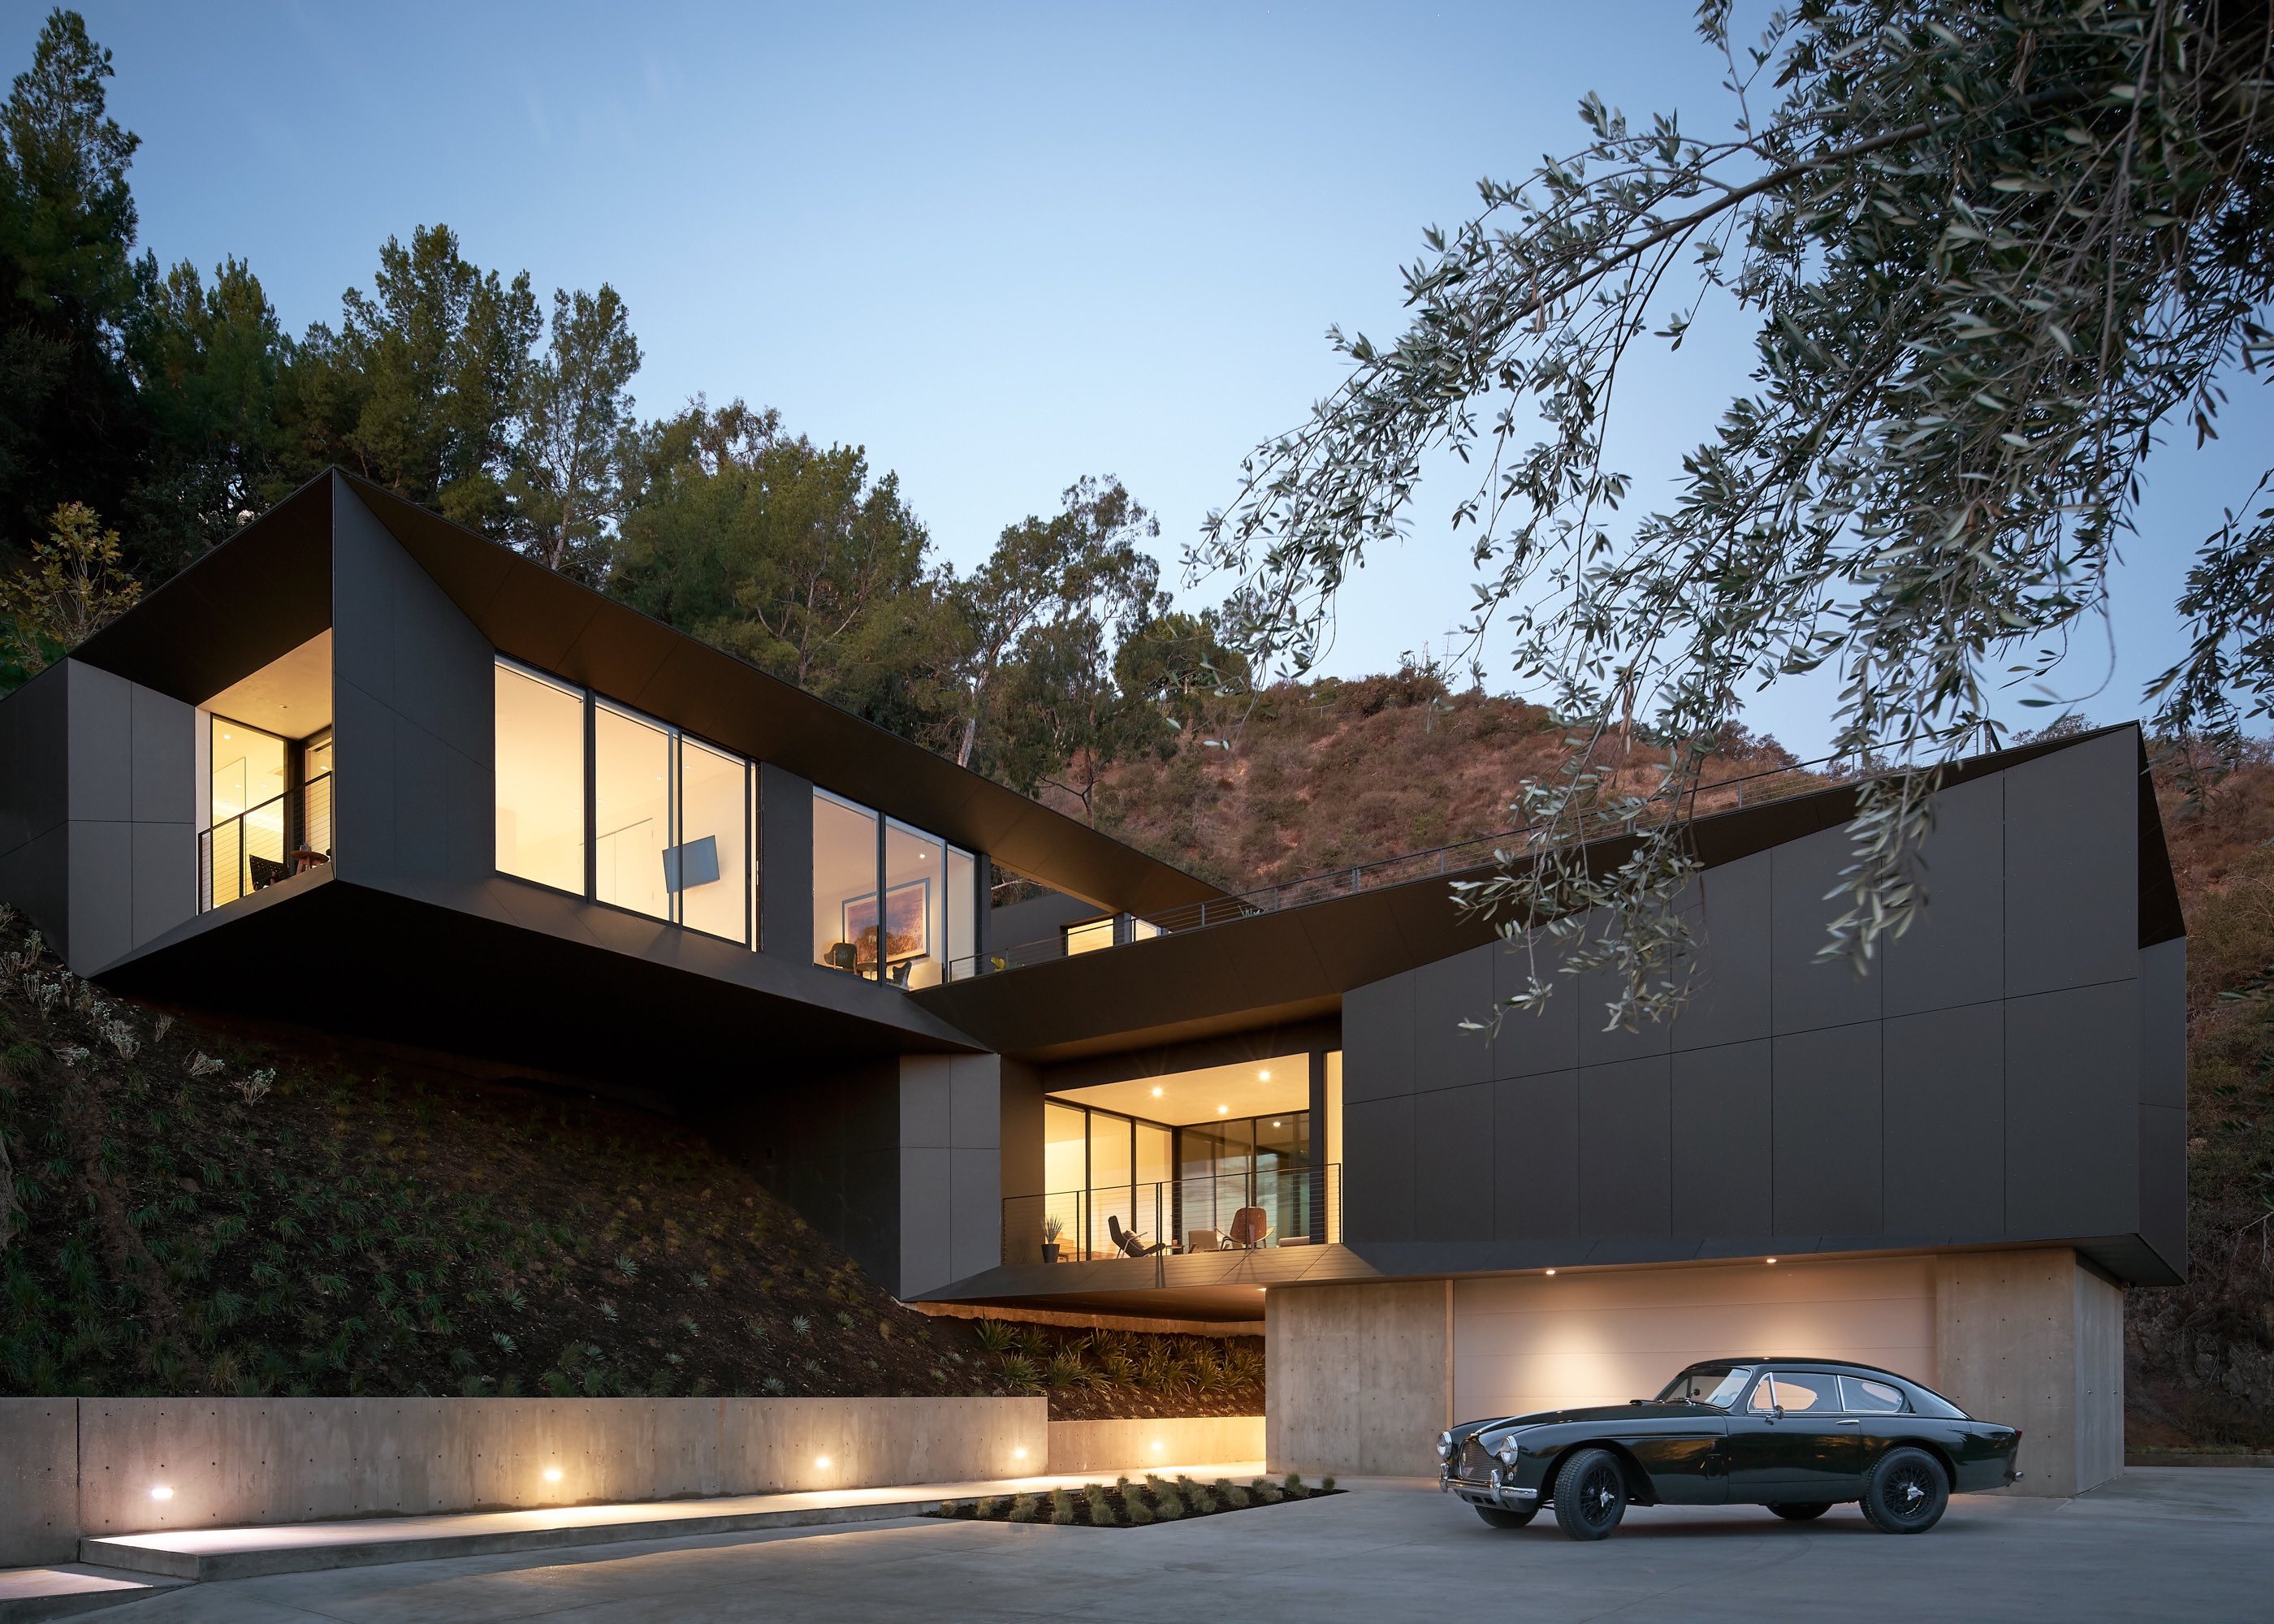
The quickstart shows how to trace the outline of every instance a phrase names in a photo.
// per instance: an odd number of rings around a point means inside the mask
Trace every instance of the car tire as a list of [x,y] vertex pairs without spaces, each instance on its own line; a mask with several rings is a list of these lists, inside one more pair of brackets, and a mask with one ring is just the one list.
[[1482,1521],[1492,1528],[1507,1530],[1520,1529],[1528,1525],[1536,1515],[1536,1507],[1518,1510],[1478,1505],[1472,1507]]
[[1949,1502],[1949,1479],[1940,1462],[1924,1450],[1907,1447],[1893,1449],[1866,1472],[1860,1503],[1866,1520],[1879,1531],[1890,1534],[1916,1534],[1931,1530],[1941,1518]]
[[1579,1450],[1566,1460],[1555,1476],[1554,1504],[1557,1522],[1566,1536],[1577,1540],[1600,1540],[1616,1530],[1629,1501],[1625,1475],[1618,1457],[1600,1447]]
[[1767,1507],[1773,1515],[1783,1520],[1796,1522],[1803,1522],[1821,1516],[1831,1508],[1831,1502],[1781,1502],[1769,1504]]

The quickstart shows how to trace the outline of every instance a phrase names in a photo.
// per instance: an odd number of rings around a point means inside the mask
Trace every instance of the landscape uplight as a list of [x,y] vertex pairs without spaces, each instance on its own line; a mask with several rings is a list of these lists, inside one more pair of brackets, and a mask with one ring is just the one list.
[[832,1464],[831,1457],[824,1455],[816,1457],[815,1463],[817,1468],[824,1469],[828,1469]]
[[149,1491],[150,1499],[159,1501],[169,1500],[175,1492],[169,1485],[161,1484],[153,1486]]
[[1558,1273],[1556,1269],[1551,1267],[1545,1270],[1545,1274],[1548,1276],[1553,1276]]
[[1024,1461],[1028,1455],[1028,1450],[1022,1447],[1013,1449],[1014,1459]]
[[544,1479],[548,1483],[557,1483],[562,1479],[562,1470],[556,1466],[546,1468],[543,1474]]
[[1773,1266],[1776,1264],[1778,1260],[1775,1257],[1770,1257],[1766,1259],[1766,1264]]

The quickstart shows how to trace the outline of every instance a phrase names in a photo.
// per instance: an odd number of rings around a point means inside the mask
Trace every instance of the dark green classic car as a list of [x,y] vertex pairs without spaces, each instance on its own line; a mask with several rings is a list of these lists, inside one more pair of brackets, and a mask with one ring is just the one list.
[[1873,1527],[1888,1533],[1922,1533],[1939,1521],[1951,1492],[1992,1489],[2017,1481],[2018,1429],[1977,1420],[1918,1382],[1875,1366],[1818,1359],[1759,1357],[1705,1362],[1683,1370],[1654,1400],[1463,1423],[1438,1438],[1442,1490],[1456,1493],[1495,1528],[1523,1528],[1547,1505],[1571,1538],[1602,1539],[1618,1526],[1629,1504],[1759,1504],[1788,1521],[1812,1519],[1838,1503],[1857,1502]]

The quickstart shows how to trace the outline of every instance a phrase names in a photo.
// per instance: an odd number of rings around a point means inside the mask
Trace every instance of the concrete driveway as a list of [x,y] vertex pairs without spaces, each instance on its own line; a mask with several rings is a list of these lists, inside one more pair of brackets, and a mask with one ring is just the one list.
[[1846,1507],[1811,1524],[1784,1524],[1760,1509],[1634,1509],[1613,1539],[1591,1545],[1565,1541],[1547,1518],[1519,1532],[1494,1530],[1432,1486],[1374,1483],[1331,1499],[1136,1530],[907,1522],[761,1537],[727,1536],[515,1558],[478,1558],[210,1583],[103,1613],[124,1623],[303,1624],[313,1619],[368,1624],[499,1620],[913,1620],[1099,1618],[1398,1621],[1419,1617],[1716,1620],[1864,1619],[2263,1620],[2274,1616],[2274,1470],[2136,1470],[2074,1501],[1962,1496],[1939,1529],[1921,1538],[1879,1536]]

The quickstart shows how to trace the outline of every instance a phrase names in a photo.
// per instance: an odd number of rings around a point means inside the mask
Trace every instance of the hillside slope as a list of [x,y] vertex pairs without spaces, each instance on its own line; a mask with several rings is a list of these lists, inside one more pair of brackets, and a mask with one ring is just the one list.
[[1049,1391],[1056,1416],[1253,1413],[1261,1409],[1261,1360],[1255,1340],[1117,1337],[933,1319],[896,1303],[747,1173],[667,1118],[591,1099],[463,1082],[365,1077],[120,1004],[66,972],[24,927],[0,909],[0,1394],[27,1395],[902,1395]]

